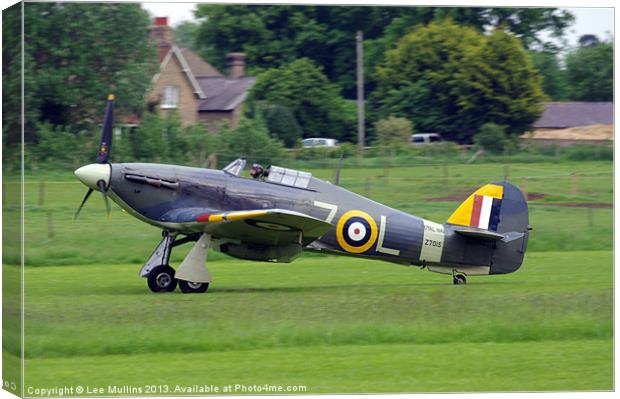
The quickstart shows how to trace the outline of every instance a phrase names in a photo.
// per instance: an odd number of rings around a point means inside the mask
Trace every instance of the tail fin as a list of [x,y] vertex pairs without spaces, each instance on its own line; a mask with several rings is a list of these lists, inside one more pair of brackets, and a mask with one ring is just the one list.
[[495,240],[491,266],[491,274],[503,274],[513,272],[521,266],[526,249],[529,232],[529,223],[527,202],[522,192],[515,186],[507,182],[495,182],[483,186],[467,198],[448,219],[447,223],[455,225],[466,226],[470,231],[464,230],[458,233],[472,237]]
[[504,185],[492,183],[494,184],[488,184],[480,188],[466,199],[456,210],[450,217],[447,222],[452,224],[480,228],[486,230],[497,231],[499,219],[499,215],[504,192]]

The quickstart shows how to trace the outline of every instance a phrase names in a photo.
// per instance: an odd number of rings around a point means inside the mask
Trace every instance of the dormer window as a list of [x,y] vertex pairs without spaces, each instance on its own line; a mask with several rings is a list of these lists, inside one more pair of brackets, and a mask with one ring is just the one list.
[[161,103],[161,108],[164,109],[177,108],[179,100],[179,88],[175,86],[164,86],[162,90]]

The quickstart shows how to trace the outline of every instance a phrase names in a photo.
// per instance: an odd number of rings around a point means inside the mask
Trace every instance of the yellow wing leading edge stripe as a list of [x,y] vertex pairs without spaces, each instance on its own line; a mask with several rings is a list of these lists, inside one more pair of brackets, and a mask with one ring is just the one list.
[[479,188],[479,189],[468,197],[455,211],[450,217],[447,222],[453,224],[466,226],[470,225],[474,202],[475,195],[483,196],[487,196],[499,199],[503,199],[503,186],[492,184],[488,184]]
[[241,220],[254,217],[258,217],[267,215],[270,212],[261,210],[255,211],[244,211],[230,212],[218,214],[203,214],[198,216],[197,221],[200,222],[215,222],[230,221]]

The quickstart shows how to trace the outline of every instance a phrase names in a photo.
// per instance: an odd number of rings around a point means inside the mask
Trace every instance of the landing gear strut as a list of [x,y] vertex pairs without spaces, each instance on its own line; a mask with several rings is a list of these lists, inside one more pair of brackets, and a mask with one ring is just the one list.
[[453,284],[456,285],[462,285],[466,284],[466,278],[464,274],[454,274],[453,279]]
[[[177,240],[175,235],[171,235],[164,231],[163,238],[151,255],[140,271],[140,276],[147,278],[148,287],[154,292],[171,292],[175,290],[178,283],[183,293],[202,293],[206,292],[211,281],[211,276],[205,266],[207,256],[207,252],[210,242],[210,236],[203,234],[193,234]],[[170,256],[172,248],[193,241],[198,241],[176,271],[169,265]]]

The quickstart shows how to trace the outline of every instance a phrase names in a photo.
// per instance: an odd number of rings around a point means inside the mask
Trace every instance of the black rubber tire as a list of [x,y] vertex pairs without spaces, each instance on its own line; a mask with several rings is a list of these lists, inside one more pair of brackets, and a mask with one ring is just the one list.
[[182,292],[185,293],[204,293],[208,290],[209,284],[210,283],[194,283],[182,280],[178,280],[179,286]]
[[458,274],[454,276],[453,280],[453,284],[456,285],[462,285],[466,284],[466,278],[465,276],[461,274]]
[[176,289],[177,283],[177,279],[174,278],[175,274],[175,270],[168,265],[161,265],[156,267],[149,273],[147,277],[147,281],[148,285],[152,292],[172,292]]

